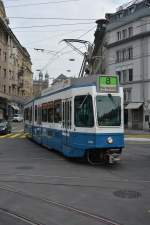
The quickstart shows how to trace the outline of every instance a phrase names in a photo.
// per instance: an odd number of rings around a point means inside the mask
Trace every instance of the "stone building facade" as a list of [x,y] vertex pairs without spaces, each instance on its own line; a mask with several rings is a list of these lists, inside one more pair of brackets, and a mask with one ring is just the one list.
[[[116,12],[112,14],[106,14],[107,25],[105,28],[105,35],[103,35],[103,41],[100,40],[100,45],[103,50],[103,55],[98,54],[98,56],[101,56],[97,62],[92,64],[92,73],[98,73],[98,70],[104,70],[106,74],[118,74],[120,80],[120,84],[124,87],[124,89],[125,127],[133,129],[149,129],[150,121],[150,7],[150,1],[146,0],[140,1],[138,0],[122,6]],[[100,68],[102,60],[105,61],[104,68]]]
[[41,71],[39,74],[39,79],[37,80],[33,80],[33,96],[36,97],[40,95],[43,90],[48,88],[49,84],[49,76],[47,72],[45,75],[45,77],[43,77],[43,73]]
[[9,21],[6,15],[4,5],[2,1],[0,1],[0,117],[9,116],[15,112],[19,110],[24,101],[31,97],[33,93],[32,74],[31,67],[32,65],[29,53],[27,51],[20,43],[12,31],[9,27]]

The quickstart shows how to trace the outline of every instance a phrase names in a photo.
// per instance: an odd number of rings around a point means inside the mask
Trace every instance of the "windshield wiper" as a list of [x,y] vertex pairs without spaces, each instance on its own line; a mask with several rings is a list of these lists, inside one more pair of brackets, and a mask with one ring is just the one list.
[[112,95],[109,93],[108,96],[112,102],[113,102],[116,107],[118,107],[118,106],[114,100]]
[[78,108],[81,109],[86,100],[89,95],[89,92],[85,97],[82,102]]

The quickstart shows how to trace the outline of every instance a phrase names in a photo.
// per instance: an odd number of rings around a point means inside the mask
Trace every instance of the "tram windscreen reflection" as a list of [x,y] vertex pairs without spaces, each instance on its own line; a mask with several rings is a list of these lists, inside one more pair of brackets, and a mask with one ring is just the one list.
[[110,94],[107,95],[109,96],[98,96],[96,97],[97,109],[97,113],[98,125],[101,126],[120,126],[121,124],[121,98],[118,96],[113,96]]

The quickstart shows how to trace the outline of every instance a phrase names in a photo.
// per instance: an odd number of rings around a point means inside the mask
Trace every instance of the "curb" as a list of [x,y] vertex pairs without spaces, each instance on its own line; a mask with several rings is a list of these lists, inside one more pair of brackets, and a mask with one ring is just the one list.
[[125,141],[132,141],[143,142],[147,141],[145,142],[150,142],[150,138],[124,138]]

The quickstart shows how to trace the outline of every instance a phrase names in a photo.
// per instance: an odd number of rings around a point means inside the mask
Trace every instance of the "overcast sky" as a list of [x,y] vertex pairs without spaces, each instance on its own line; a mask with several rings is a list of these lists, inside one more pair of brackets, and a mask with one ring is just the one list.
[[[66,44],[60,41],[65,38],[78,38],[82,35],[81,39],[89,41],[93,44],[94,37],[94,33],[96,28],[94,19],[100,19],[105,17],[105,13],[111,12],[115,12],[117,7],[122,4],[126,2],[125,0],[3,0],[6,10],[7,15],[10,21],[10,26],[20,42],[30,52],[31,58],[33,64],[32,69],[34,73],[34,77],[38,75],[37,71],[42,69],[44,73],[47,71],[51,77],[56,77],[62,73],[68,76],[78,76],[78,75],[83,57],[77,53],[73,51],[68,47],[64,48]],[[50,18],[62,18],[66,19],[70,18],[75,19],[92,19],[90,20],[48,20],[44,20],[40,19],[36,20],[29,19],[13,18],[10,17],[41,18],[47,17]],[[46,50],[45,53],[38,52],[33,49],[35,48],[41,48]],[[52,54],[46,52],[48,50],[60,53],[56,55]],[[34,26],[45,26],[43,27],[32,27]],[[73,58],[76,61],[69,61]],[[79,46],[77,47],[81,48],[84,46]],[[43,3],[35,6],[38,3]],[[71,72],[66,71],[70,70]]]

